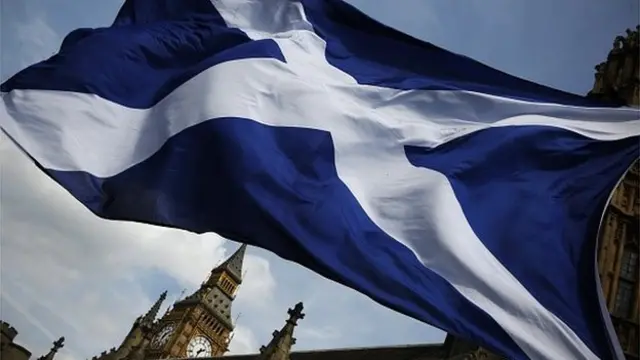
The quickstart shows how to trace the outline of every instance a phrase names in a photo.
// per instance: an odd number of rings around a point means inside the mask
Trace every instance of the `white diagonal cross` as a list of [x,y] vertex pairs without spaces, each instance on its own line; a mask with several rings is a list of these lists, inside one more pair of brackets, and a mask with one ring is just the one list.
[[[625,138],[629,131],[640,134],[640,121],[630,117],[628,110],[620,110],[618,119],[596,121],[606,112],[596,109],[575,109],[571,112],[554,104],[532,104],[469,92],[431,91],[404,91],[358,84],[352,77],[327,63],[324,53],[326,43],[315,34],[299,2],[290,0],[212,0],[229,26],[240,28],[254,39],[275,39],[286,59],[286,63],[271,59],[242,59],[219,64],[199,74],[181,86],[151,109],[131,109],[91,95],[51,91],[22,90],[4,94],[0,112],[0,125],[46,168],[58,170],[82,170],[101,177],[115,175],[150,157],[172,136],[191,126],[210,119],[229,117],[247,118],[267,125],[309,128],[330,132],[335,148],[335,162],[338,174],[374,223],[393,238],[408,247],[425,266],[444,278],[466,298],[490,315],[532,359],[570,359],[578,354],[587,359],[597,358],[568,326],[541,305],[487,249],[471,229],[447,178],[437,171],[411,166],[404,152],[404,145],[434,147],[460,136],[491,126],[542,124],[566,128],[590,137],[605,140]],[[488,101],[500,105],[500,113],[487,120],[475,117],[476,105]],[[70,150],[63,154],[49,152],[53,142],[55,147]],[[148,126],[153,120],[157,125],[158,117],[162,117],[166,127]],[[46,129],[53,131],[58,137],[50,138]]]

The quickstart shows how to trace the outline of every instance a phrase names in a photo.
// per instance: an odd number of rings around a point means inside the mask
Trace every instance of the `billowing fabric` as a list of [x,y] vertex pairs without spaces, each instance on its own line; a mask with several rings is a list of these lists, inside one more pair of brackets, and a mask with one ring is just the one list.
[[515,359],[615,359],[621,353],[601,305],[595,267],[596,236],[604,207],[613,187],[639,153],[640,117],[635,109],[611,107],[517,78],[390,29],[339,0],[127,0],[110,28],[76,30],[66,37],[57,55],[22,71],[1,85],[0,126],[43,170],[98,216],[109,219],[128,220],[220,235],[266,249],[358,291],[391,308]]

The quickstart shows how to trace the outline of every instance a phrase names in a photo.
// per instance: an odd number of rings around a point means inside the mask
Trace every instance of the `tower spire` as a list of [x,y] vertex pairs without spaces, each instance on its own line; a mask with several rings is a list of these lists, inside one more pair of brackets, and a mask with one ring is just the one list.
[[38,360],[53,360],[54,356],[58,351],[60,349],[64,346],[65,337],[61,337],[56,341],[53,342],[53,346],[49,352],[45,355],[38,358]]
[[212,275],[225,271],[237,281],[239,285],[242,281],[242,273],[243,263],[247,247],[247,244],[242,244],[231,256],[219,265],[215,267],[212,271]]
[[293,332],[298,320],[302,319],[306,316],[302,312],[304,303],[300,302],[293,308],[288,310],[289,318],[281,330],[273,332],[273,337],[269,344],[260,348],[259,360],[289,360],[290,358],[291,347],[296,343],[296,339],[293,336]]
[[165,290],[160,296],[149,310],[143,317],[142,322],[149,324],[153,323],[154,322],[156,318],[160,308],[167,295],[167,291]]

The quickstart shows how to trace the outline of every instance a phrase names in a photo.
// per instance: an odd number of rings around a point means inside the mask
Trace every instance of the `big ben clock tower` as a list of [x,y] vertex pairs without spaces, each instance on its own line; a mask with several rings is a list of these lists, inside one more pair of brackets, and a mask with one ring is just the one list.
[[158,321],[156,331],[146,349],[145,358],[159,359],[168,358],[188,358],[221,356],[228,350],[229,336],[234,327],[231,317],[231,305],[235,297],[236,290],[242,281],[242,268],[246,245],[243,244],[233,255],[220,265],[213,269],[209,277],[193,294],[174,304],[173,308]]

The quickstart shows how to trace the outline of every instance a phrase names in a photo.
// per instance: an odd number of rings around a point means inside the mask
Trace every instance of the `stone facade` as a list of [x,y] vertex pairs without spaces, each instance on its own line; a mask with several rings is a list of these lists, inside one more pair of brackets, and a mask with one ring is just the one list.
[[3,321],[0,324],[0,358],[4,360],[28,360],[32,353],[25,348],[14,341],[18,335],[18,331],[7,323]]
[[623,105],[637,106],[640,105],[640,75],[639,68],[640,48],[639,33],[640,25],[634,30],[627,29],[625,36],[619,36],[615,38],[612,49],[609,53],[605,62],[598,64],[595,68],[596,72],[594,85],[588,96]]
[[640,214],[640,164],[636,161],[613,193],[602,222],[599,246],[598,268],[606,304],[619,340],[628,360],[639,359],[639,351],[638,340],[640,336],[639,327],[640,320],[639,311],[639,302],[640,292],[638,279]]
[[[605,212],[601,226],[598,254],[598,268],[605,301],[621,345],[627,359],[636,360],[640,359],[639,346],[640,303],[639,271],[640,191],[640,165],[637,160],[628,171],[614,191]],[[589,96],[636,107],[640,106],[640,45],[639,26],[633,31],[628,29],[625,36],[617,36],[606,61],[596,66],[596,71],[594,87]]]

